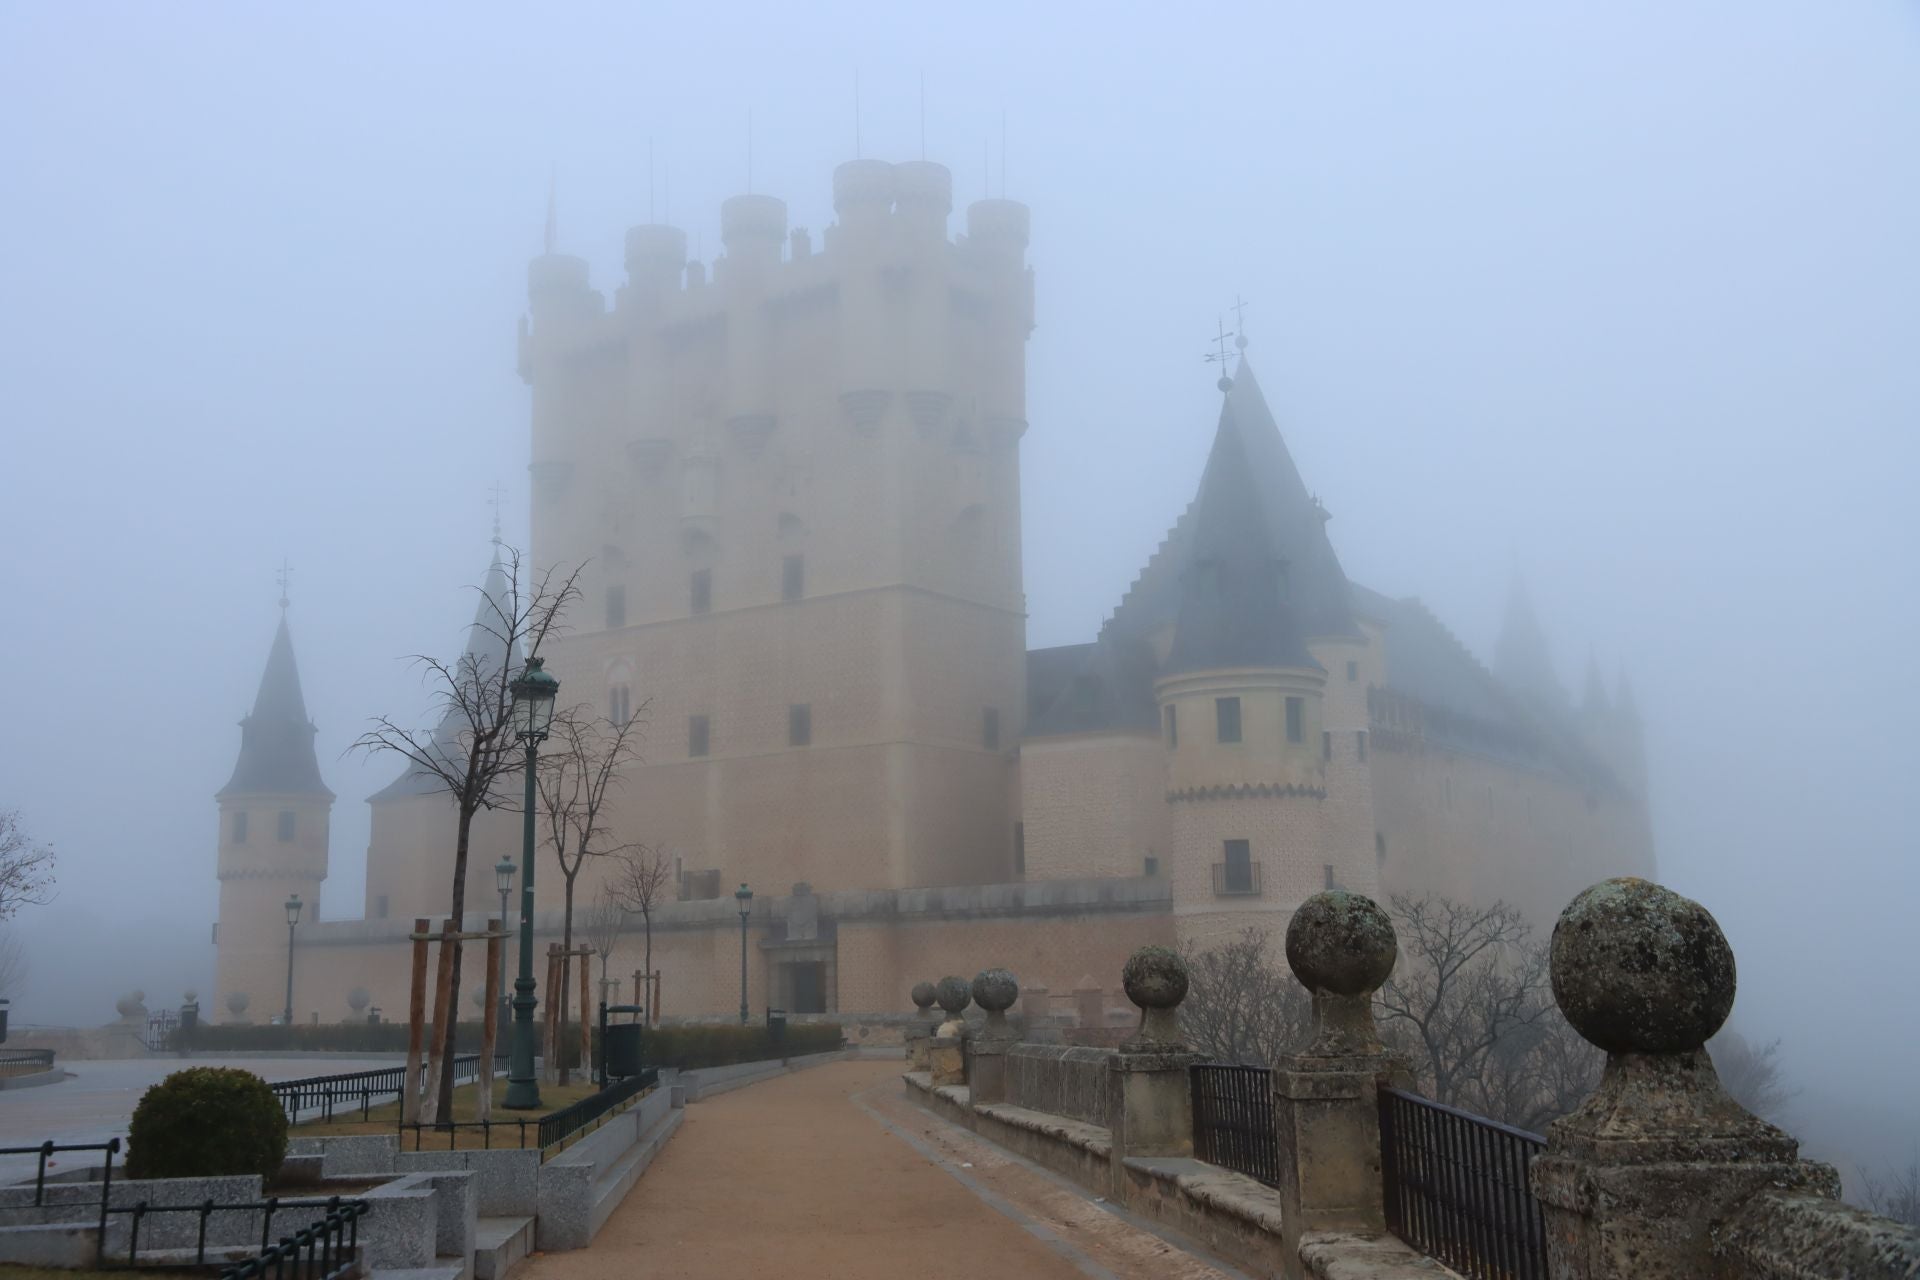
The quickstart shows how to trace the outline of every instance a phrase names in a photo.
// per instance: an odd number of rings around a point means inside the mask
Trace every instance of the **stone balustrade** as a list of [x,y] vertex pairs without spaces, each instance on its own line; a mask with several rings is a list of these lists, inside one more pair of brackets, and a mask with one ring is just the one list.
[[[1275,1188],[1192,1159],[1191,1054],[1181,1041],[1177,1010],[1187,991],[1186,967],[1176,952],[1149,946],[1131,957],[1121,977],[1139,1023],[1115,1049],[1018,1041],[1005,1012],[1021,997],[1015,976],[1002,969],[914,988],[921,1014],[938,1002],[947,1020],[910,1044],[910,1086],[938,1099],[936,1108],[1141,1213],[1187,1232],[1236,1263],[1288,1277],[1362,1275],[1384,1280],[1437,1275],[1435,1266],[1386,1233],[1381,1165],[1380,1089],[1411,1089],[1411,1073],[1380,1042],[1372,997],[1392,974],[1399,952],[1390,918],[1370,898],[1334,889],[1311,897],[1294,912],[1286,934],[1287,963],[1314,1001],[1309,1041],[1273,1065],[1270,1077],[1280,1174]],[[1550,1126],[1546,1150],[1532,1161],[1529,1183],[1545,1214],[1551,1280],[1661,1280],[1708,1276],[1723,1280],[1920,1278],[1920,1231],[1841,1204],[1832,1167],[1800,1159],[1795,1138],[1746,1111],[1722,1087],[1704,1045],[1728,1017],[1735,991],[1734,956],[1712,915],[1701,905],[1643,879],[1616,879],[1590,887],[1566,908],[1552,934],[1553,995],[1574,1030],[1609,1055],[1599,1087],[1578,1109]],[[1091,1015],[1096,985],[1089,976],[1073,994],[1084,1024]],[[960,1016],[973,1003],[986,1013],[985,1029],[970,1031]]]

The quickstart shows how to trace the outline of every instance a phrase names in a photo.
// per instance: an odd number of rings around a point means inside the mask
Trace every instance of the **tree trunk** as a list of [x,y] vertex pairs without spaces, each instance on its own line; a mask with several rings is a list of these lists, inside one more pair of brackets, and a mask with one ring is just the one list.
[[643,924],[645,939],[645,950],[644,967],[648,993],[645,1000],[646,1006],[645,1020],[648,1025],[658,1026],[656,1006],[658,1002],[656,985],[652,970],[651,953],[651,915],[649,910],[643,912]]
[[[453,1115],[455,1024],[457,1020],[461,978],[462,946],[457,939],[441,945],[452,947],[451,983],[441,1037],[441,1072],[438,1085],[439,1115],[449,1117]],[[452,883],[451,928],[455,936],[464,929],[464,897],[472,820],[478,805],[462,799],[457,830],[455,866]]]
[[582,861],[577,861],[572,873],[566,872],[564,856],[561,860],[564,880],[564,898],[562,954],[558,998],[558,1021],[555,1038],[558,1066],[557,1083],[563,1086],[570,1082],[570,1074],[567,1062],[568,997],[567,992],[571,961],[575,879]]

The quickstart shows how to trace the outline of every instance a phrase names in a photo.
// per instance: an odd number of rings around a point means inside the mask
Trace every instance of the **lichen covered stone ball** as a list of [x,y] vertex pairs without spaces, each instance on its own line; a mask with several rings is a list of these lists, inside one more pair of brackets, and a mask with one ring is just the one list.
[[937,1002],[942,1009],[952,1017],[956,1017],[964,1011],[971,1002],[971,985],[968,980],[962,977],[949,975],[940,981],[937,988]]
[[971,984],[971,996],[973,1003],[988,1012],[1004,1012],[1018,999],[1019,989],[1015,976],[1003,967],[983,971],[976,975]]
[[1290,969],[1310,991],[1324,991],[1343,996],[1359,996],[1376,990],[1391,976],[1397,957],[1397,938],[1389,915],[1369,897],[1341,890],[1330,890],[1315,894],[1300,905],[1289,922],[1284,946]]
[[1551,936],[1550,966],[1554,997],[1571,1025],[1586,1039],[1609,1052],[1675,1053],[1698,1049],[1723,1025],[1732,1007],[1737,985],[1734,955],[1714,917],[1698,903],[1650,881],[1629,877],[1604,880],[1579,894],[1562,913]]
[[1136,950],[1129,958],[1123,969],[1123,986],[1130,1000],[1141,1009],[1169,1009],[1178,1006],[1186,997],[1189,987],[1188,967],[1178,953],[1164,946],[1150,945]]
[[911,1000],[918,1009],[924,1011],[930,1008],[935,1004],[937,997],[937,990],[933,983],[926,981],[921,981],[912,988],[911,995]]

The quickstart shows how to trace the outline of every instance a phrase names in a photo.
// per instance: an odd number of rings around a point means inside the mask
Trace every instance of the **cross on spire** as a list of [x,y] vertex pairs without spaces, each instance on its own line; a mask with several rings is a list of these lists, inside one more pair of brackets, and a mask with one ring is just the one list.
[[490,496],[487,504],[493,509],[492,543],[497,546],[501,544],[501,516],[504,500],[505,488],[497,483],[489,490]]
[[276,584],[280,593],[278,604],[283,611],[289,607],[288,591],[292,569],[289,562],[283,557],[283,562],[276,574]]
[[1204,356],[1204,361],[1208,363],[1218,363],[1221,367],[1221,374],[1216,385],[1224,393],[1232,388],[1232,380],[1227,373],[1229,357],[1227,346],[1228,339],[1236,336],[1231,332],[1224,329],[1224,318],[1220,316],[1217,320],[1217,331],[1212,344],[1215,349]]

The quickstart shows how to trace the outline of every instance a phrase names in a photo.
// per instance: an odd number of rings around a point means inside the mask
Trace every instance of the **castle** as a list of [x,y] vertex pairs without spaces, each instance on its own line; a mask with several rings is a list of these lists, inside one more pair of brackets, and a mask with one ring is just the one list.
[[[614,796],[616,835],[667,851],[679,899],[655,914],[654,953],[663,1015],[718,1015],[740,1004],[736,885],[750,884],[748,1003],[846,1015],[904,1011],[914,981],[1005,964],[1031,989],[1068,990],[1149,942],[1203,946],[1253,925],[1280,931],[1299,900],[1327,886],[1514,901],[1540,922],[1596,878],[1653,872],[1639,727],[1630,694],[1592,677],[1578,709],[1559,687],[1524,593],[1517,592],[1490,672],[1425,607],[1348,582],[1329,536],[1329,512],[1302,482],[1244,351],[1223,390],[1213,447],[1195,498],[1090,643],[1028,651],[1021,555],[1019,445],[1026,430],[1025,345],[1035,311],[1025,206],[982,199],[950,237],[951,176],[937,163],[856,160],[834,173],[835,222],[816,243],[766,194],[728,199],[711,278],[676,228],[644,224],[627,233],[625,282],[610,299],[592,289],[585,261],[547,248],[531,262],[518,365],[531,390],[531,563],[584,567],[584,603],[546,657],[568,704],[586,702],[612,721],[645,715],[644,756]],[[276,1007],[287,959],[282,897],[325,878],[328,811],[284,615],[221,807],[217,999],[244,992],[256,1012]],[[407,772],[372,799],[364,919],[301,926],[295,1018],[340,1019],[356,986],[389,1010],[403,1009],[412,919],[446,912],[454,809],[426,780]],[[475,821],[467,906],[471,921],[498,913],[490,866],[520,852],[518,816],[491,811]],[[561,875],[543,849],[536,918],[541,944],[558,935]],[[637,926],[612,972],[638,968]]]

